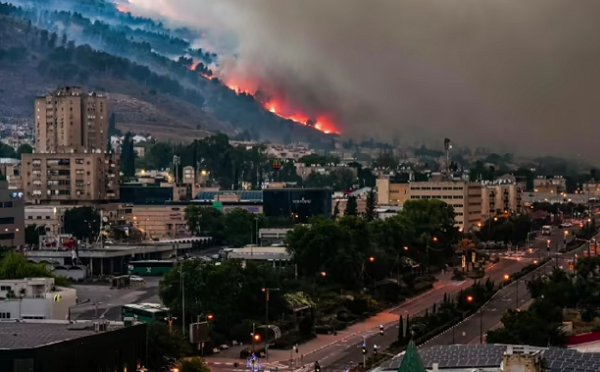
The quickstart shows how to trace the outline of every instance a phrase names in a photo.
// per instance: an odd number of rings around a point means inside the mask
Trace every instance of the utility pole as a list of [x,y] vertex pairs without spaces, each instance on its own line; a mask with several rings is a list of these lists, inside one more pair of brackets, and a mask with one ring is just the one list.
[[265,300],[266,308],[265,321],[266,319],[265,328],[265,360],[268,361],[268,348],[269,326],[269,302],[270,292],[273,291],[278,291],[281,289],[277,288],[269,288],[265,287],[267,288],[262,288],[265,293]]
[[182,306],[182,335],[186,336],[185,335],[186,333],[185,330],[185,323],[186,325],[185,316],[185,282],[183,268],[183,263],[180,267],[180,278],[181,286]]
[[519,279],[517,279],[515,283],[516,285],[516,305],[515,310],[518,310],[519,306]]

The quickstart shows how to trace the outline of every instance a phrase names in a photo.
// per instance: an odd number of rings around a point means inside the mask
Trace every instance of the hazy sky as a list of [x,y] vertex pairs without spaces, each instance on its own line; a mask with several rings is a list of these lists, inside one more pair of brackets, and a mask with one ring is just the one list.
[[239,37],[239,63],[228,67],[237,75],[269,82],[297,104],[315,112],[327,111],[336,114],[344,134],[389,139],[393,136],[414,139],[446,136],[461,145],[507,146],[516,152],[600,156],[596,142],[600,137],[600,0],[594,0],[279,0],[131,0],[133,4],[145,7],[191,26],[208,26],[217,35],[218,31],[231,30]]

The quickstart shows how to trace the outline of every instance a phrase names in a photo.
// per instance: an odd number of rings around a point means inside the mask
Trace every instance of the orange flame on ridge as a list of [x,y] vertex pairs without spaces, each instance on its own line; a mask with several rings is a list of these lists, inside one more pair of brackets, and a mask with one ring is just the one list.
[[[272,99],[265,102],[258,101],[264,109],[284,119],[293,121],[299,124],[312,127],[326,134],[340,134],[332,120],[324,115],[319,116],[315,119],[311,120],[307,115],[287,107],[283,107],[282,103],[276,99]],[[219,78],[223,84],[236,93],[239,94],[246,93],[244,94],[254,95],[257,90],[257,87],[251,88],[251,84],[241,84],[230,77],[225,77],[219,76],[217,71],[214,76],[210,76],[203,74],[199,74],[209,80],[215,78]],[[193,71],[197,63],[195,63],[190,67]]]

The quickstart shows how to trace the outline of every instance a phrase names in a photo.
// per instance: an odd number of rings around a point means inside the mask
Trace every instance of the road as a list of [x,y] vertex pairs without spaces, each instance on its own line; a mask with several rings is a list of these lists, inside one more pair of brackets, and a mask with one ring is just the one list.
[[[383,336],[379,335],[377,329],[370,330],[361,335],[343,338],[342,333],[340,341],[328,347],[305,356],[301,362],[305,365],[319,361],[324,372],[329,371],[343,371],[344,366],[354,363],[362,362],[361,347],[365,336],[368,351],[368,355],[372,355],[373,345],[377,345],[380,351],[387,349],[397,339],[398,331],[398,324],[396,323],[386,328]],[[550,238],[552,249],[557,245],[561,247],[564,239],[563,230],[557,230],[550,236],[538,237],[532,244],[533,252],[528,252],[521,258],[504,258],[486,270],[486,276],[497,282],[501,282],[505,274],[512,274],[519,271],[524,267],[530,264],[540,256],[546,255],[546,240]],[[451,281],[448,274],[440,276],[435,288],[424,295],[406,302],[390,311],[396,314],[409,315],[413,317],[421,314],[436,302],[441,302],[445,292],[448,296],[458,293],[461,289],[466,288],[472,284],[471,280],[460,282]],[[523,300],[525,299],[526,293],[523,286]]]
[[[430,346],[452,344],[472,344],[485,342],[484,334],[489,330],[500,326],[501,316],[505,312],[516,307],[521,308],[529,303],[531,299],[530,293],[527,291],[525,282],[539,274],[545,272],[549,273],[556,264],[556,260],[552,260],[544,265],[544,267],[535,272],[528,274],[520,280],[512,283],[497,293],[493,299],[480,310],[480,311],[458,325],[426,343],[422,346]],[[580,254],[587,249],[587,243],[583,246],[571,252],[558,256],[558,266],[566,267],[575,254]]]
[[[159,283],[162,277],[145,277],[146,283],[141,286],[128,289],[118,290],[110,290],[110,283],[90,284],[77,284],[72,286],[77,290],[77,296],[80,301],[90,300],[87,303],[77,306],[71,308],[71,314],[74,319],[90,319],[98,317],[110,320],[121,320],[121,306],[126,304],[146,302],[155,303],[161,303],[158,293]],[[191,256],[195,257],[200,256],[211,256],[219,252],[223,247],[212,247],[205,250],[191,253]]]

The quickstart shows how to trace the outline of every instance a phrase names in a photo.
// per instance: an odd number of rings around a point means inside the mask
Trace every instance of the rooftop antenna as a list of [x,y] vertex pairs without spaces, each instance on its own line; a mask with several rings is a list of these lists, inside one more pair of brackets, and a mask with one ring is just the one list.
[[445,137],[444,144],[444,150],[445,162],[443,170],[444,175],[447,180],[451,181],[452,179],[451,168],[450,170],[451,165],[450,150],[452,147],[450,143],[450,139],[446,138]]

